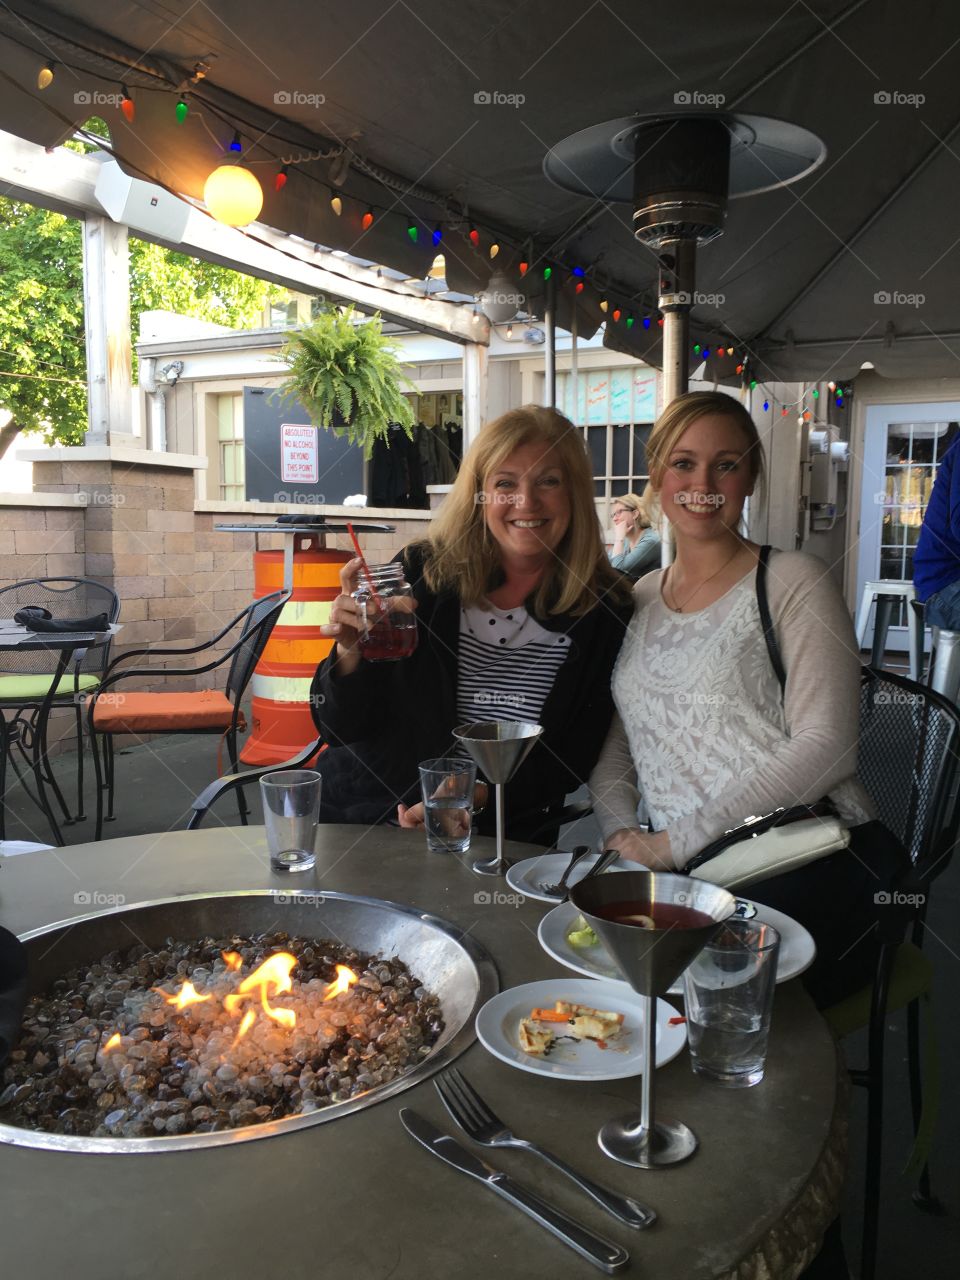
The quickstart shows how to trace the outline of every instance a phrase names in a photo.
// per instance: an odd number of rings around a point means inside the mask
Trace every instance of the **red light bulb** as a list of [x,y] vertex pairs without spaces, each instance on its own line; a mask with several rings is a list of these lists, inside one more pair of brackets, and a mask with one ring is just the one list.
[[374,214],[372,209],[368,209],[364,214],[361,220],[361,226],[364,231],[368,230],[373,223],[374,219]]

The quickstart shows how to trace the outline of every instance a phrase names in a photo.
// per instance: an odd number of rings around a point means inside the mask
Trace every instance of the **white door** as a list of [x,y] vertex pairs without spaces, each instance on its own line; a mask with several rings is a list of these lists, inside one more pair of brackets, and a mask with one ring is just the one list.
[[[912,582],[914,550],[939,461],[960,429],[960,402],[868,405],[863,461],[856,604],[860,604],[864,582],[878,578]],[[907,632],[904,606],[897,607],[886,643],[888,649],[907,650]],[[873,615],[864,642],[868,649],[872,642]]]

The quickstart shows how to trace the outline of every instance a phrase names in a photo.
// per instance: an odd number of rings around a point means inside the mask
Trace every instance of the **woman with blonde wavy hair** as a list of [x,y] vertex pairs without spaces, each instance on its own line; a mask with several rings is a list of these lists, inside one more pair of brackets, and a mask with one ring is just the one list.
[[[455,484],[432,522],[427,539],[406,547],[399,557],[412,588],[419,643],[411,657],[393,663],[369,663],[358,649],[358,610],[351,594],[358,584],[359,560],[347,563],[325,633],[338,642],[314,678],[311,702],[315,722],[331,746],[319,763],[324,778],[322,816],[326,821],[381,822],[396,814],[403,826],[419,826],[418,762],[455,752],[454,727],[465,722],[495,719],[536,721],[544,727],[540,739],[507,787],[506,815],[511,838],[553,841],[563,796],[587,779],[611,720],[610,676],[632,608],[628,582],[608,564],[594,502],[594,483],[582,433],[555,410],[524,405],[485,425],[463,460]],[[492,830],[489,815],[483,815],[480,831]]]

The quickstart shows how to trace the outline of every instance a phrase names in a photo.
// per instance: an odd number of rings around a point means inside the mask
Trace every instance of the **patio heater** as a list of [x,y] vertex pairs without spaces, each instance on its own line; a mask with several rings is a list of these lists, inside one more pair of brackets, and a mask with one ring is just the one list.
[[782,187],[812,172],[825,159],[826,147],[814,134],[793,124],[768,117],[717,112],[676,112],[620,118],[588,127],[559,142],[543,159],[544,174],[557,186],[604,202],[633,204],[634,236],[657,256],[659,308],[663,315],[663,365],[666,404],[688,389],[690,318],[695,299],[697,247],[722,235],[728,200]]

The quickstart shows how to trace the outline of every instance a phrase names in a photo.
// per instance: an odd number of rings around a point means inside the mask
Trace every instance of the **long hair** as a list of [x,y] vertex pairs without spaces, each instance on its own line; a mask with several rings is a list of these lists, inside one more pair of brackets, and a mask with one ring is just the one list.
[[613,502],[621,505],[638,517],[638,524],[640,528],[649,528],[652,522],[647,514],[642,497],[634,493],[628,493],[614,497]]
[[654,424],[646,448],[646,456],[654,495],[659,495],[670,454],[685,431],[699,418],[709,415],[727,416],[738,425],[745,437],[747,446],[744,456],[748,465],[753,484],[763,486],[765,471],[764,451],[756,425],[745,407],[734,397],[722,392],[688,392],[671,401]]
[[584,615],[609,593],[618,603],[629,600],[630,584],[611,568],[604,548],[594,501],[594,481],[582,433],[567,418],[550,408],[530,405],[510,410],[484,426],[464,457],[454,484],[433,520],[425,547],[424,577],[431,590],[455,590],[465,604],[478,604],[502,579],[501,550],[489,531],[486,520],[485,485],[492,473],[517,449],[533,443],[549,447],[551,463],[561,469],[569,496],[570,522],[533,597],[533,611],[542,618],[550,614]]

